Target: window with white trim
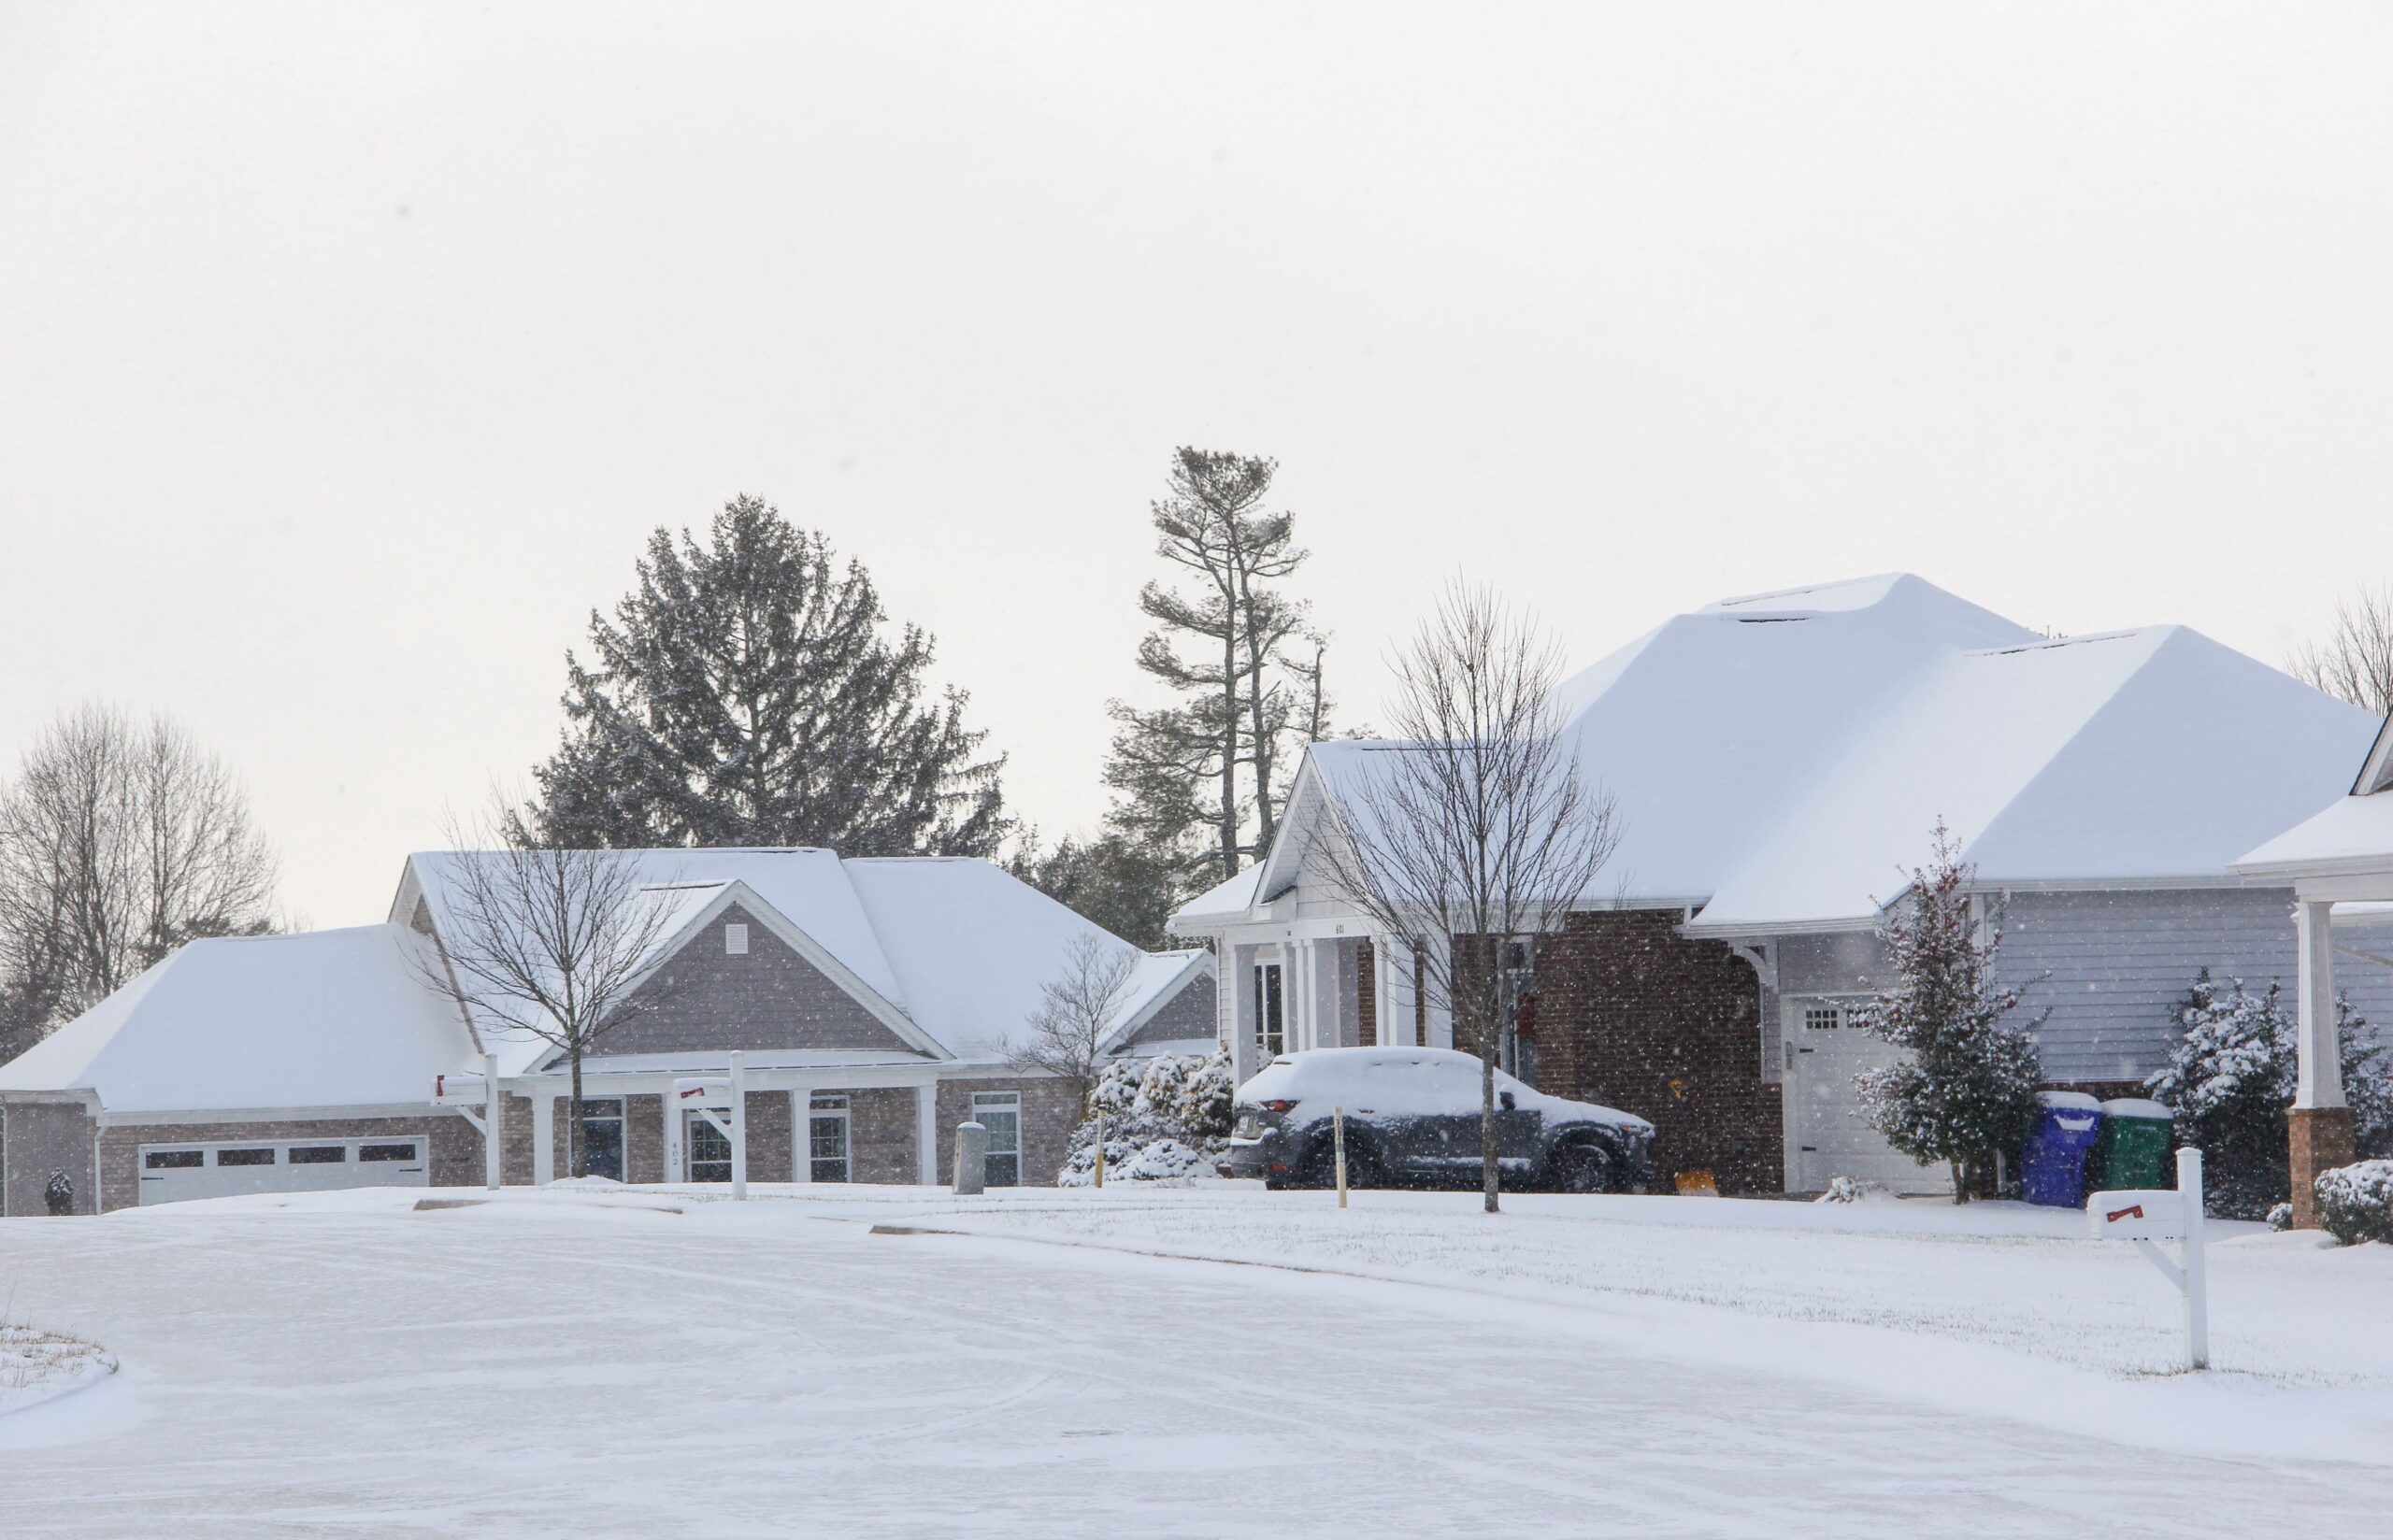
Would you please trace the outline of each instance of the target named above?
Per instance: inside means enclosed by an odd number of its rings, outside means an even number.
[[[808,1143],[810,1180],[816,1183],[851,1181],[850,1120],[849,1098],[844,1095],[818,1095],[811,1097],[808,1118]]]
[[[988,1132],[983,1183],[989,1187],[1014,1187],[1022,1184],[1019,1092],[974,1092],[972,1098],[972,1119]]]
[[[732,1150],[730,1139],[701,1110],[690,1109],[684,1112],[684,1146],[688,1171],[687,1179],[694,1183],[729,1183],[732,1179]]]
[[[1258,1064],[1267,1063],[1284,1050],[1284,999],[1282,966],[1278,963],[1261,963],[1254,967],[1254,1017]]]

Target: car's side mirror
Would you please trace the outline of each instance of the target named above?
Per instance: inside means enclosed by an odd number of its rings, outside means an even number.
[[[1499,1091],[1499,1101],[1501,1108],[1506,1111],[1516,1110],[1515,1094],[1509,1091]]]

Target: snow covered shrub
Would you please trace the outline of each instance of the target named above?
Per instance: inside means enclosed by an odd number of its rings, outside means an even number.
[[[1858,1012],[1857,1026],[1908,1052],[1902,1062],[1856,1077],[1856,1085],[1871,1125],[1897,1148],[1924,1165],[1942,1162],[1952,1168],[1956,1204],[1967,1202],[1970,1173],[2020,1145],[2035,1123],[2043,1075],[2031,1034],[2035,1023],[2013,1021],[2019,991],[1997,986],[1990,976],[2000,935],[1991,916],[1981,938],[1969,891],[1975,869],[1959,862],[1957,842],[1941,819],[1933,829],[1931,858],[1882,924],[1879,934],[1897,973],[1895,983]]]
[[[2277,1204],[2270,1208],[2264,1220],[2271,1231],[2278,1232],[2289,1231],[2292,1227],[2293,1210],[2290,1202]]]
[[[1883,1183],[1843,1176],[1833,1176],[1828,1187],[1815,1202],[1819,1204],[1849,1204],[1891,1200],[1895,1196]]]
[[[2295,1025],[2276,982],[2257,995],[2231,977],[2224,989],[2203,969],[2176,1012],[2182,1032],[2167,1067],[2146,1080],[2147,1090],[2176,1114],[2179,1138],[2203,1150],[2208,1208],[2222,1217],[2257,1219],[2290,1196],[2287,1111],[2294,1093],[2297,1067]],[[2361,1151],[2376,1153],[2393,1134],[2393,1064],[2367,1023],[2339,996],[2337,1011],[2345,1091]]]
[[[2393,1245],[2393,1160],[2372,1160],[2323,1172],[2316,1179],[2314,1190],[2320,1224],[2346,1246],[2371,1240]]]
[[[1149,1059],[1119,1059],[1107,1062],[1099,1070],[1090,1096],[1091,1114],[1072,1134],[1057,1185],[1070,1187],[1092,1185],[1095,1179],[1097,1114],[1102,1113],[1107,1180],[1180,1181],[1208,1173],[1227,1132],[1226,1092],[1223,1094],[1218,1134],[1210,1121],[1199,1127],[1190,1116],[1210,1119],[1214,1098],[1211,1088],[1219,1059],[1219,1078],[1226,1080],[1226,1055],[1218,1053],[1205,1058],[1163,1055]]]
[[[1182,1079],[1177,1114],[1184,1129],[1203,1141],[1214,1143],[1228,1137],[1232,1128],[1232,1106],[1237,1083],[1228,1047],[1221,1046],[1206,1057],[1193,1062]]]
[[[71,1216],[74,1212],[74,1188],[71,1178],[64,1169],[53,1169],[45,1187],[45,1202],[48,1214],[54,1217]]]

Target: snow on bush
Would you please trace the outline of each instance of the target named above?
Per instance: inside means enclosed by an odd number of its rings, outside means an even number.
[[[2290,1202],[2276,1204],[2269,1209],[2264,1221],[2272,1232],[2288,1232],[2292,1227],[2293,1210]]]
[[[2371,1240],[2393,1245],[2393,1160],[2373,1160],[2329,1170],[2317,1176],[2314,1189],[2320,1224],[2346,1246]]]
[[[117,1360],[93,1344],[22,1323],[0,1322],[0,1412],[10,1411],[40,1401],[117,1370]]]
[[[1150,1059],[1117,1059],[1101,1067],[1090,1097],[1092,1115],[1074,1130],[1057,1185],[1073,1188],[1094,1184],[1098,1114],[1102,1114],[1107,1179],[1181,1183],[1209,1174],[1227,1133],[1231,1072],[1225,1048],[1204,1057],[1162,1055]]]
[[[2286,1110],[2294,1093],[2297,1064],[2295,1024],[2276,982],[2256,995],[2237,977],[2221,987],[2204,968],[2176,1013],[2183,1032],[2167,1066],[2145,1082],[2153,1096],[2176,1113],[2179,1138],[2203,1150],[2209,1209],[2223,1217],[2258,1219],[2290,1195]],[[2379,1153],[2393,1135],[2393,1063],[2365,1020],[2352,1013],[2347,1000],[2338,997],[2337,1013],[2344,1087],[2362,1152]]]
[[[1848,1204],[1895,1200],[1896,1195],[1881,1182],[1837,1175],[1831,1180],[1827,1188],[1815,1202],[1821,1204]]]

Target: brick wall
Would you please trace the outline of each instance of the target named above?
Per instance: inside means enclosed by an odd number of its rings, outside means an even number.
[[[854,1182],[900,1184],[916,1182],[917,1094],[910,1088],[880,1088],[842,1092],[849,1098],[851,1180]]]
[[[972,1091],[1016,1091],[1022,1096],[1022,1183],[1025,1186],[1052,1186],[1065,1158],[1070,1132],[1077,1125],[1080,1112],[1068,1087],[1053,1078],[1012,1078],[974,1081],[941,1081],[937,1090],[938,1180],[942,1184],[952,1181],[954,1128],[969,1117]]]
[[[624,1096],[625,1134],[625,1181],[632,1183],[656,1184],[666,1179],[664,1158],[663,1097],[657,1094]]]
[[[1678,1170],[1711,1169],[1725,1192],[1779,1191],[1784,1190],[1783,1103],[1778,1088],[1763,1084],[1757,1054],[1761,989],[1754,970],[1723,942],[1689,940],[1678,934],[1679,910],[1574,913],[1560,934],[1540,937],[1536,954],[1539,1085],[1550,1093],[1608,1105],[1645,1117],[1656,1125],[1654,1161],[1657,1180],[1666,1187]],[[1455,1048],[1476,1052],[1458,1028]]]
[[[482,1137],[456,1113],[429,1111],[408,1117],[311,1120],[121,1125],[104,1130],[100,1139],[103,1206],[111,1210],[138,1204],[138,1148],[140,1145],[424,1135],[428,1140],[430,1183],[436,1187],[481,1186],[484,1175]]]
[[[786,1182],[793,1179],[793,1162],[791,1094],[783,1091],[751,1091],[744,1099],[747,1122],[747,1175],[752,1182]]]
[[[1370,1047],[1378,1045],[1375,958],[1375,950],[1368,939],[1358,943],[1355,948],[1357,988],[1356,992],[1357,1041],[1360,1046]]]

